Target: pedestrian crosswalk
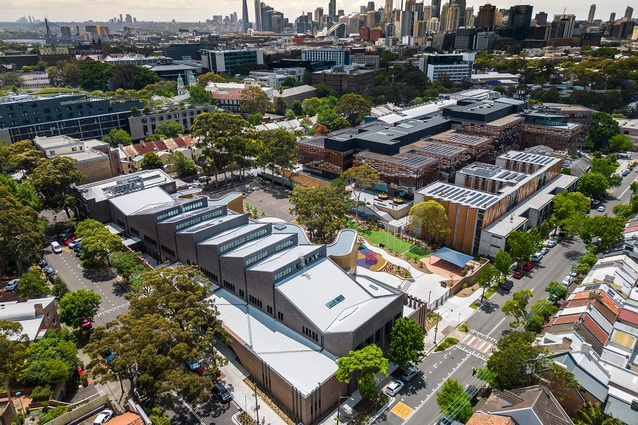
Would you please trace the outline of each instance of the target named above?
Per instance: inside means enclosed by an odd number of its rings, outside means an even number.
[[[475,331],[471,330],[457,345],[458,348],[467,353],[486,361],[490,354],[496,342],[496,339]]]

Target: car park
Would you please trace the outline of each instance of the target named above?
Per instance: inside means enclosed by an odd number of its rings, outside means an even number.
[[[52,242],[51,243],[51,248],[53,252],[57,254],[57,253],[61,253],[62,251],[61,247],[59,243],[55,241],[54,241]]]
[[[232,396],[228,390],[226,388],[221,382],[216,382],[213,387],[212,392],[213,394],[220,402],[225,403],[229,402],[232,398]]]
[[[533,264],[529,262],[525,263],[522,268],[524,269],[523,270],[527,272],[532,270],[533,268]]]
[[[93,425],[101,425],[109,421],[112,417],[114,413],[114,411],[109,409],[104,409],[106,410],[101,411],[96,418],[93,423]]]
[[[525,272],[523,271],[515,271],[512,276],[516,279],[520,279],[525,276]]]
[[[7,283],[5,287],[5,291],[12,291],[16,289],[18,285],[19,281],[19,279],[12,279]]]
[[[395,380],[388,385],[385,390],[385,394],[391,397],[393,397],[397,395],[399,391],[403,388],[405,384],[401,381],[399,380]]]
[[[553,240],[549,240],[546,244],[546,247],[551,248],[555,247],[556,246],[558,242],[556,240],[552,239]]]
[[[418,373],[418,369],[414,368],[415,367],[411,367],[404,370],[401,376],[401,380],[405,381],[403,382],[408,382],[412,380]]]
[[[509,280],[506,280],[501,286],[501,288],[508,291],[512,289],[514,285],[513,281]]]

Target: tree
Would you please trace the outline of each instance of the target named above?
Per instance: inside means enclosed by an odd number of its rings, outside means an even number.
[[[29,176],[29,180],[44,199],[44,203],[45,207],[50,208],[56,211],[65,210],[69,216],[68,208],[75,206],[75,198],[72,191],[72,185],[81,182],[85,177],[77,168],[77,163],[75,159],[67,156],[61,156],[48,160],[42,158]]]
[[[170,138],[174,138],[179,136],[179,135],[184,133],[184,129],[183,125],[176,121],[168,121],[164,121],[158,124],[155,129],[154,134],[162,134]]]
[[[286,88],[295,87],[301,85],[301,84],[297,79],[296,77],[292,76],[287,76],[282,80],[281,85],[282,88]]]
[[[419,364],[425,356],[424,332],[420,325],[414,321],[405,317],[401,317],[396,320],[391,332],[390,353],[390,360],[403,369]]]
[[[208,377],[193,373],[183,366],[187,360],[198,360],[211,376],[216,376],[224,361],[214,347],[218,339],[226,343],[227,338],[214,303],[209,298],[211,292],[208,285],[202,284],[205,278],[195,267],[185,266],[178,269],[170,268],[149,271],[132,294],[129,312],[118,317],[119,321],[114,321],[96,329],[95,335],[85,349],[91,359],[90,372],[100,382],[127,379],[131,382],[130,395],[136,389],[148,397],[153,405],[160,401],[172,407],[173,400],[172,391],[177,391],[189,403],[207,400],[214,382]],[[103,351],[108,348],[115,356],[110,362],[103,358]]]
[[[617,121],[611,117],[611,115],[604,112],[594,112],[589,130],[587,141],[587,147],[593,150],[600,150],[608,147],[608,141],[614,136],[620,133],[620,127]]]
[[[556,313],[558,309],[554,304],[546,299],[539,299],[531,306],[530,311],[525,324],[526,331],[537,333],[541,332],[546,321]]]
[[[364,163],[363,165],[352,167],[345,171],[340,177],[352,184],[356,191],[354,192],[356,197],[356,214],[358,217],[358,210],[361,203],[360,199],[362,192],[366,189],[370,189],[376,182],[380,181],[380,176],[376,170]]]
[[[3,186],[18,202],[24,206],[28,206],[36,211],[41,211],[43,207],[43,203],[32,184],[28,181],[18,182],[8,175],[1,174],[0,177],[0,186]]]
[[[570,390],[580,390],[580,385],[573,372],[570,371],[555,362],[550,363],[548,370],[542,372],[540,375],[551,383],[550,390],[559,403],[561,403],[569,397]]]
[[[586,405],[577,410],[575,414],[574,423],[576,425],[622,425],[623,422],[615,418],[606,416],[602,411],[600,403],[587,402]]]
[[[133,142],[130,134],[126,130],[114,128],[109,131],[109,133],[103,137],[103,141],[114,147],[131,145]],[[164,124],[163,122],[159,125]]]
[[[37,262],[41,256],[41,251],[45,243],[44,226],[36,211],[29,207],[21,204],[2,186],[0,186],[0,210],[3,218],[0,221],[0,254],[0,258],[4,264],[13,263],[18,273],[22,273],[22,262]]]
[[[247,158],[256,155],[251,148],[251,139],[248,131],[252,126],[239,115],[223,111],[216,111],[212,113],[203,113],[197,116],[191,128],[191,134],[198,139],[197,145],[202,151],[199,162],[206,173],[212,171],[216,179],[216,187],[218,183],[217,177],[222,171],[226,172],[229,167],[238,164],[244,169],[250,163]]]
[[[147,152],[143,157],[140,163],[141,170],[161,169],[165,166],[158,154],[154,152]]]
[[[594,157],[592,160],[592,168],[591,172],[595,173],[599,173],[603,175],[608,181],[609,186],[618,186],[622,183],[622,179],[616,174],[614,174],[620,165],[617,161],[616,153],[605,157]]]
[[[541,248],[542,243],[539,231],[534,228],[527,232],[521,231],[513,231],[507,239],[507,245],[509,246],[512,258],[518,263],[519,267],[522,265],[522,262],[529,260],[530,257]]]
[[[304,116],[304,113],[302,104],[299,100],[295,100],[291,105],[290,109],[293,111],[296,116],[300,117]]]
[[[415,205],[411,208],[409,214],[412,219],[412,226],[418,230],[424,236],[427,244],[433,239],[438,242],[440,238],[444,237],[451,231],[448,225],[448,217],[444,208],[441,204],[434,200],[428,200]]]
[[[547,292],[553,297],[555,301],[565,300],[568,294],[568,289],[560,282],[556,281],[552,281],[545,289],[546,293]]]
[[[59,332],[52,331],[48,331],[45,337],[29,344],[27,351],[27,359],[26,366],[23,371],[23,380],[34,385],[38,385],[52,387],[67,380],[81,362],[77,356],[77,350],[75,338],[72,332],[68,329],[64,329]]]
[[[208,72],[200,75],[197,79],[197,83],[200,87],[204,88],[210,83],[223,83],[227,82],[227,79],[221,75],[212,72]]]
[[[99,61],[88,60],[81,65],[81,72],[79,84],[84,89],[88,91],[100,90],[105,91],[109,89],[107,83],[111,76],[111,65],[107,63]]]
[[[125,278],[135,290],[136,285],[132,281],[138,282],[139,278],[146,270],[139,260],[141,257],[141,253],[132,251],[117,251],[111,254],[110,259],[111,265],[117,269],[118,274]]]
[[[261,113],[256,113],[252,114],[248,114],[245,119],[251,124],[256,126],[262,124],[263,120],[263,114]]]
[[[317,116],[317,124],[323,125],[329,129],[329,131],[334,131],[345,128],[349,127],[351,123],[344,118],[338,115],[334,110],[330,109],[326,109],[319,112]]]
[[[176,172],[179,178],[190,176],[197,174],[197,168],[193,161],[185,156],[181,151],[177,151],[172,154],[173,166],[174,171]]]
[[[623,239],[623,234],[625,222],[621,217],[610,217],[605,215],[603,216],[585,217],[581,226],[579,234],[582,240],[587,242],[591,241],[593,237],[599,237],[600,239],[596,247],[599,252],[602,252],[619,242]]]
[[[22,327],[19,323],[2,320],[0,320],[0,360],[0,385],[7,393],[11,392],[10,384],[18,380],[21,374],[21,370],[24,365],[25,352],[26,346],[25,344],[28,340],[27,335],[22,333]],[[11,396],[7,401],[11,407],[15,409]]]
[[[272,130],[265,130],[258,132],[255,136],[258,146],[256,150],[257,154],[256,163],[264,168],[269,169],[273,175],[279,174],[283,176],[285,171],[292,173],[297,162],[297,156],[298,148],[296,136],[284,129],[276,129]]]
[[[73,328],[79,328],[83,318],[87,318],[92,321],[99,308],[101,299],[100,295],[91,290],[79,289],[79,290],[67,293],[60,300],[58,305],[60,320],[64,323]]]
[[[314,86],[317,91],[317,98],[325,98],[333,96],[337,96],[337,92],[329,86],[323,83],[321,83],[314,85]]]
[[[621,135],[622,134],[617,134],[609,139],[609,149],[611,152],[632,151],[634,146],[632,140],[629,136]]]
[[[494,263],[494,267],[502,277],[506,277],[510,274],[512,265],[513,264],[511,255],[504,250],[500,250],[495,254]]]
[[[453,417],[456,420],[463,423],[467,422],[473,414],[473,410],[471,405],[469,396],[465,391],[462,385],[456,379],[447,379],[443,384],[441,388],[437,393],[436,398],[441,411],[444,415]]]
[[[573,192],[563,191],[556,195],[553,200],[553,211],[551,219],[552,223],[556,226],[560,226],[561,230],[568,234],[574,234],[577,230],[583,217],[590,211],[591,201],[588,197],[579,192]]]
[[[39,298],[50,294],[51,292],[46,281],[41,278],[41,273],[38,271],[32,271],[23,274],[20,278],[20,282],[17,288],[21,299]]]
[[[495,266],[489,263],[484,265],[475,280],[478,284],[483,290],[481,296],[481,302],[483,301],[485,294],[486,290],[492,287],[496,283],[499,278],[499,273]]]
[[[349,205],[344,198],[342,191],[331,187],[317,187],[311,186],[295,185],[290,196],[290,202],[295,206],[291,209],[291,213],[296,214],[298,223],[305,225],[312,241],[319,243],[331,243],[335,238],[338,232],[345,226],[350,209]]]
[[[376,344],[371,344],[361,349],[350,351],[348,356],[341,357],[337,360],[338,368],[335,374],[338,381],[348,383],[353,379],[358,380],[358,388],[363,398],[370,398],[376,395],[377,390],[374,381],[375,374],[379,372],[388,377],[388,360],[384,357],[381,349]]]
[[[212,94],[200,86],[190,86],[186,89],[189,91],[189,97],[188,102],[195,104],[210,104],[212,101]]]
[[[43,153],[34,146],[30,140],[23,140],[4,147],[0,143],[0,163],[3,172],[23,171],[29,174],[35,169],[40,161],[43,157]]]
[[[366,116],[370,114],[371,108],[370,102],[360,95],[356,94],[344,94],[338,101],[334,109],[335,112],[347,120],[351,126],[355,126],[361,123]]]
[[[242,90],[241,94],[240,107],[243,114],[264,113],[273,110],[273,105],[268,96],[260,87],[254,86],[248,86]]]
[[[593,198],[597,198],[605,194],[609,186],[609,183],[606,177],[600,173],[596,172],[590,172],[584,174],[580,179],[578,185],[578,191],[587,196]]]
[[[110,255],[115,252],[123,250],[124,246],[119,236],[113,234],[103,226],[88,232],[77,233],[82,235],[81,245],[83,250],[82,259],[82,266],[86,268],[91,268],[110,267]]]
[[[536,334],[532,332],[512,332],[499,340],[496,345],[496,349],[492,353],[487,362],[487,368],[492,374],[490,382],[494,388],[501,390],[506,390],[524,387],[528,385],[527,375],[536,373],[537,371],[546,368],[545,348],[535,345]]]
[[[0,75],[0,88],[4,88],[13,86],[20,87],[22,83],[22,80],[17,72],[8,72]]]
[[[524,320],[529,316],[526,309],[530,299],[533,297],[533,292],[528,289],[524,289],[513,294],[513,299],[507,301],[503,304],[502,309],[503,313],[508,316],[512,316],[519,322]]]

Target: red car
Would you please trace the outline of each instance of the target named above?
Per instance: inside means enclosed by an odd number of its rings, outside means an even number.
[[[513,273],[513,278],[518,279],[520,279],[525,276],[525,272],[521,271],[517,271]]]
[[[86,318],[83,318],[80,325],[81,329],[87,331],[91,330],[93,326],[92,325],[91,321],[89,321],[89,319],[85,317]]]
[[[524,264],[522,268],[523,268],[523,270],[527,272],[532,270],[533,268],[533,267],[532,263],[528,262]]]
[[[64,244],[68,246],[69,244],[77,238],[75,235],[72,235],[64,239]]]

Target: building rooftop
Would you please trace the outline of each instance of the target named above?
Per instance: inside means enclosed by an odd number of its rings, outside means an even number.
[[[141,171],[133,174],[123,175],[93,183],[77,186],[77,189],[85,200],[94,200],[98,202],[123,194],[141,191],[141,190],[169,183],[175,181],[161,169]]]
[[[115,197],[109,201],[126,216],[131,215],[147,209],[150,207],[154,207],[174,204],[175,202],[172,197],[159,187],[153,187]]]
[[[2,308],[0,308],[0,320],[18,323],[22,326],[22,333],[27,335],[30,342],[40,337],[44,336],[44,330],[40,329],[43,316],[36,313],[36,305],[41,305],[44,309],[50,304],[55,302],[55,297],[32,299],[20,302],[16,301],[12,302],[7,301],[2,303]]]
[[[417,191],[424,195],[442,199],[447,201],[451,201],[472,207],[486,209],[498,202],[501,198],[501,196],[489,193],[454,185],[450,183],[442,182],[435,182]]]
[[[541,386],[522,388],[509,391],[494,391],[482,409],[488,413],[511,417],[517,424],[534,425],[572,425],[572,421],[556,400],[549,389]]]
[[[381,116],[377,119],[380,121],[389,124],[395,124],[395,123],[411,119],[420,119],[437,114],[439,114],[442,108],[456,105],[457,101],[455,100],[440,100],[435,102],[426,104],[418,105],[402,109],[396,112],[391,112]]]

